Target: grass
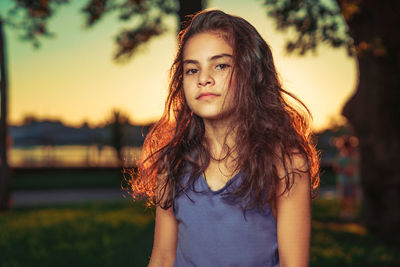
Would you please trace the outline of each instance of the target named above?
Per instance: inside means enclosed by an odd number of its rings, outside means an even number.
[[[400,266],[400,256],[397,248],[392,245],[386,244],[377,237],[369,233],[363,226],[356,222],[348,222],[344,221],[339,218],[340,210],[337,200],[318,200],[313,203],[312,237],[311,246],[311,262],[310,266],[380,266]]]
[[[145,211],[141,203],[117,202],[109,202],[51,207],[17,209],[11,212],[0,213],[0,266],[75,266],[147,266],[148,260],[150,256],[154,230],[154,210]],[[370,234],[359,224],[344,222],[338,219],[339,209],[336,200],[318,200],[313,203],[312,239],[311,250],[311,266],[400,266],[400,257],[395,248],[385,244],[379,239]]]
[[[152,211],[144,212],[142,206],[138,204],[125,203],[102,203],[32,209],[19,209],[9,213],[0,213],[0,266],[88,266],[146,266],[151,250],[154,225]]]

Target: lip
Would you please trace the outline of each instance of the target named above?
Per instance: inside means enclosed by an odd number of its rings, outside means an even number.
[[[207,92],[201,94],[196,98],[199,100],[204,100],[213,98],[219,96],[219,95]]]

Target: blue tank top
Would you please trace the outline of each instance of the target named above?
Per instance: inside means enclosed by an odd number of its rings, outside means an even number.
[[[202,175],[194,182],[194,190],[190,186],[174,200],[174,213],[178,223],[178,235],[177,252],[174,267],[181,267],[195,266],[200,267],[227,266],[250,266],[254,267],[279,266],[276,223],[268,204],[262,212],[256,209],[244,213],[240,207],[224,200],[222,194],[228,190],[230,191],[240,185],[243,173],[239,172],[222,188],[216,191],[210,189],[205,179]],[[190,175],[186,174],[182,180],[183,184],[187,182]],[[201,191],[199,194],[194,191]]]

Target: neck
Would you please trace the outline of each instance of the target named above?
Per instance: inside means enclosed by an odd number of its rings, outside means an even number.
[[[230,122],[217,120],[204,120],[205,132],[205,140],[209,148],[212,159],[222,159],[226,158],[227,153],[230,152],[229,158],[236,155],[236,152],[231,150],[234,149],[236,137],[235,130],[230,127]]]

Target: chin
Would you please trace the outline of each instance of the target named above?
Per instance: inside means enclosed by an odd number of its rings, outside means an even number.
[[[214,120],[225,119],[231,115],[232,115],[234,111],[233,108],[229,109],[225,109],[221,111],[221,110],[216,107],[215,108],[211,107],[204,108],[206,107],[200,108],[196,108],[194,106],[192,110],[194,113],[195,114],[203,119],[210,120]]]
[[[213,114],[197,113],[197,115],[203,119],[210,120],[216,120],[222,117],[221,116],[220,114]]]
[[[231,116],[226,116],[230,113],[223,113],[223,114],[219,112],[210,113],[212,112],[207,113],[203,112],[205,113],[194,113],[203,119],[204,120],[212,120],[214,121],[219,120],[226,119]]]

